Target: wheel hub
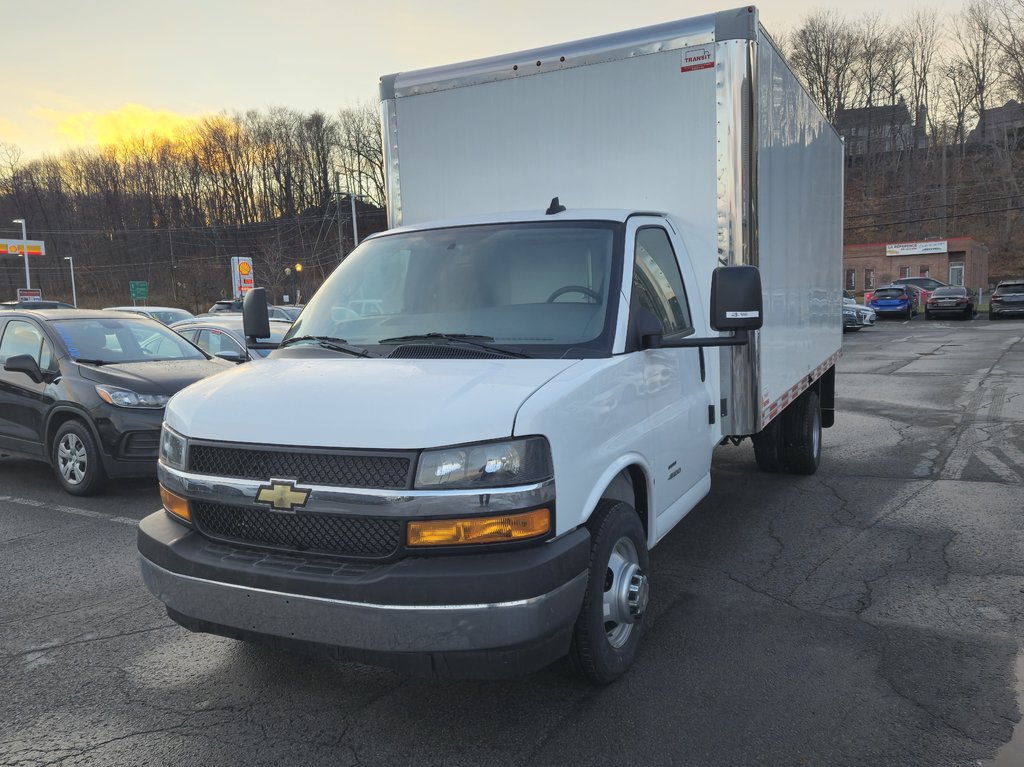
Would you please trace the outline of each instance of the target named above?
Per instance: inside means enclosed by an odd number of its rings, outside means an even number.
[[[636,621],[641,619],[645,613],[649,598],[649,579],[637,566],[629,578],[627,600],[628,611],[631,617]]]

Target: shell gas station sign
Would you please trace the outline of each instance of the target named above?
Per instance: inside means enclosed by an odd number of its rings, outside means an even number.
[[[23,256],[26,243],[29,256],[41,256],[45,255],[45,250],[44,241],[27,240],[27,244],[24,240],[0,239],[0,256]]]
[[[254,279],[252,259],[248,257],[232,257],[231,262],[232,285],[233,287],[232,296],[236,299],[242,296],[254,287]]]

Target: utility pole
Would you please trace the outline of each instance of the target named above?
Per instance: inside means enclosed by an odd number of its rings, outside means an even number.
[[[340,172],[335,171],[335,193],[338,229],[339,257],[339,264],[344,259],[343,236],[342,228],[341,205]]]

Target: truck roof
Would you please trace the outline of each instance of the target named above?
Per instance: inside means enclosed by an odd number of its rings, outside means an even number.
[[[447,219],[437,219],[394,228],[387,231],[368,236],[366,239],[400,233],[454,226],[468,226],[492,224],[563,221],[608,221],[620,223],[635,215],[665,216],[664,212],[617,209],[601,209],[589,208],[571,209],[567,207],[565,211],[555,214],[548,214],[542,209],[483,214]]]

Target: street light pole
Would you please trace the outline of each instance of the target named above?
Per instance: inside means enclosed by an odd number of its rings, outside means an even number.
[[[23,251],[23,256],[25,260],[25,271],[26,289],[31,289],[30,279],[28,247],[27,243],[26,220],[22,218],[13,220],[13,223],[20,223],[22,231]]]
[[[357,196],[363,196],[361,195],[354,195],[350,193],[351,213],[352,217],[353,235],[353,250],[359,243],[357,227],[356,208],[355,200]]]
[[[64,257],[64,260],[68,260],[70,265],[71,282],[72,286],[73,298],[73,306],[77,309],[77,296],[75,282],[74,270],[73,257]]]

